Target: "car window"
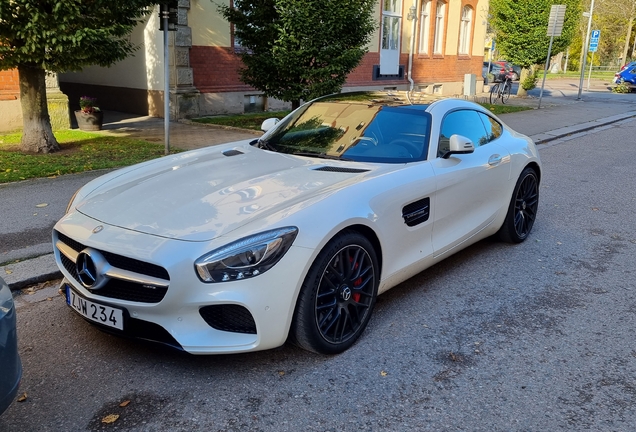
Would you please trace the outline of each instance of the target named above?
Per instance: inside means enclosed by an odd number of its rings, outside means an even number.
[[[486,130],[486,135],[488,138],[487,142],[492,141],[500,137],[503,132],[503,128],[501,124],[491,117],[483,113],[478,113],[481,119]]]
[[[445,116],[442,122],[441,130],[438,147],[438,156],[441,157],[449,150],[449,139],[454,134],[461,135],[470,139],[475,147],[485,144],[489,141],[487,132],[481,119],[478,112],[473,110],[459,110],[450,113]]]
[[[274,131],[256,143],[263,148],[277,152],[302,156],[365,162],[390,163],[406,163],[425,160],[428,153],[430,121],[430,114],[426,113],[427,104],[407,105],[396,96],[372,92],[355,92],[321,98],[302,106],[281,121]]]

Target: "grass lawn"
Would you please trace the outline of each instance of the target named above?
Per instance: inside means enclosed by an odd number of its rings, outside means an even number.
[[[156,144],[141,140],[122,137],[115,137],[94,133],[84,132],[76,130],[54,132],[62,151],[50,154],[24,154],[19,151],[20,133],[5,135],[0,135],[0,183],[13,182],[32,178],[53,177],[60,175],[100,169],[121,167],[164,156],[164,147]],[[174,152],[181,151],[175,148]]]
[[[193,119],[194,122],[219,125],[224,126],[228,126],[246,129],[256,130],[260,130],[260,127],[263,121],[269,118],[275,117],[281,119],[291,112],[289,111],[279,111],[275,112],[264,112],[225,116],[218,116]]]

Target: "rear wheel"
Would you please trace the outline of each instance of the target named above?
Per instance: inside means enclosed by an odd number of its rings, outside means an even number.
[[[490,103],[492,104],[496,103],[497,99],[499,95],[499,88],[500,84],[498,83],[497,83],[493,85],[490,90]]]
[[[525,240],[529,234],[533,226],[537,214],[539,197],[539,183],[537,175],[533,169],[528,167],[521,174],[515,186],[512,197],[504,223],[498,233],[499,238],[503,241],[511,243],[519,243]]]
[[[355,231],[345,231],[330,241],[320,253],[312,265],[300,291],[290,334],[294,342],[302,348],[322,354],[335,354],[343,352],[351,346],[363,332],[371,316],[376,300],[379,281],[379,268],[377,258],[372,245],[365,237]]]

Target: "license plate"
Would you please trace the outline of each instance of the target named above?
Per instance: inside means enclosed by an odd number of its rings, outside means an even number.
[[[84,317],[90,320],[100,324],[121,330],[123,330],[123,311],[120,309],[96,303],[93,302],[82,297],[71,289],[69,285],[66,285],[66,293],[67,303],[71,308]]]

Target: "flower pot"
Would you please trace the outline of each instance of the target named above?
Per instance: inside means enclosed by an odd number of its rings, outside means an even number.
[[[103,119],[103,111],[96,111],[92,113],[86,113],[80,110],[75,111],[75,116],[77,121],[78,129],[86,131],[97,131],[102,129]]]

